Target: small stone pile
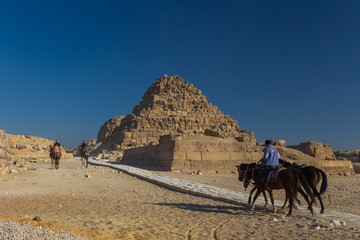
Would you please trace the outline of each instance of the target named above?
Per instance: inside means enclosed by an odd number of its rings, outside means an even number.
[[[129,148],[144,146],[151,144],[158,144],[160,135],[174,133],[180,133],[184,135],[203,134],[207,131],[212,133],[216,132],[219,136],[235,138],[242,142],[256,142],[253,134],[249,135],[245,129],[240,129],[236,121],[225,115],[215,106],[208,102],[202,92],[178,76],[170,76],[164,75],[152,84],[145,93],[139,105],[135,106],[132,113],[126,115],[113,118],[106,122],[100,129],[97,138],[97,142],[103,143],[96,152],[100,152],[102,149],[122,151]]]
[[[71,233],[66,231],[56,232],[40,227],[36,227],[24,222],[14,222],[7,220],[0,220],[0,239],[25,239],[40,240],[55,239],[62,240],[60,239],[73,240],[84,240],[88,239],[80,236],[77,236]]]

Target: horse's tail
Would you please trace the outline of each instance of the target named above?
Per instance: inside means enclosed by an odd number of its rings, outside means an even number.
[[[295,174],[295,182],[293,188],[293,197],[297,202],[300,206],[301,205],[300,201],[297,196],[298,190],[297,192],[298,181],[299,179],[298,174]],[[296,172],[298,171],[294,170],[295,173],[298,173]]]
[[[313,203],[315,200],[315,198],[311,189],[306,179],[302,173],[301,172],[297,172],[297,174],[299,177],[301,183],[304,189],[311,199]]]
[[[327,177],[325,172],[320,169],[317,169],[318,173],[320,172],[322,179],[322,183],[321,185],[319,194],[321,195],[325,193],[327,189]]]

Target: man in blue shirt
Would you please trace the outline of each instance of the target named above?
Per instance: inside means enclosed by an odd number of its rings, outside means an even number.
[[[272,141],[270,140],[266,140],[265,143],[266,148],[264,150],[264,157],[260,160],[261,162],[262,163],[258,166],[261,167],[268,167],[268,166],[273,168],[279,165],[279,160],[280,156],[278,150],[272,145]]]
[[[264,150],[264,157],[260,160],[261,164],[257,167],[263,168],[263,169],[259,175],[261,175],[265,183],[265,188],[266,190],[270,190],[267,182],[269,175],[274,168],[279,165],[279,160],[280,156],[278,150],[272,145],[273,141],[271,140],[266,140],[265,143],[266,148]]]

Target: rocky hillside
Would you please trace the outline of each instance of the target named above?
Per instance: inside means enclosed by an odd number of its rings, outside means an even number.
[[[219,135],[225,137],[238,138],[239,141],[250,141],[255,142],[254,134],[248,134],[245,129],[240,129],[236,121],[225,115],[215,106],[208,102],[202,92],[178,76],[170,76],[164,75],[153,83],[148,89],[144,95],[139,105],[135,106],[132,113],[110,119],[100,129],[97,138],[97,144],[101,143],[96,152],[100,153],[103,148],[109,151],[122,151],[128,148],[143,146],[150,144],[157,144],[161,135],[172,133],[180,133],[185,135],[198,134],[204,134],[206,130],[211,133],[215,132]]]
[[[313,141],[309,141],[307,142],[303,142],[298,145],[287,146],[290,148],[296,149],[303,152],[304,153],[316,158],[324,160],[335,160],[336,158],[335,156],[331,145],[321,144],[323,143]]]
[[[10,141],[10,150],[14,160],[21,160],[40,161],[44,161],[50,160],[49,155],[49,147],[53,145],[55,141],[46,139],[44,138],[27,135],[14,135],[8,134]],[[68,159],[74,157],[70,154],[65,152],[64,148],[62,148],[63,159]]]
[[[0,130],[0,173],[4,174],[11,171],[12,163],[12,159],[10,153],[10,140],[8,136],[4,130]]]
[[[353,162],[360,162],[360,150],[349,150],[347,151],[335,151],[334,153],[337,158],[342,159],[347,159]]]

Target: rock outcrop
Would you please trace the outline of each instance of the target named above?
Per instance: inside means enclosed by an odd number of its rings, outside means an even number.
[[[334,160],[336,159],[331,145],[326,145],[319,142],[311,141],[306,142],[300,143],[300,145],[296,145],[288,146],[288,148],[291,148],[296,149],[318,159],[327,160]]]
[[[49,155],[49,146],[54,144],[55,141],[39,137],[27,135],[16,135],[8,134],[10,141],[10,148],[11,154],[15,161],[39,161],[43,160],[47,161],[50,160]],[[67,159],[73,158],[72,154],[66,152],[64,147],[62,147],[62,156],[63,154],[62,160]]]
[[[160,136],[172,133],[180,133],[184,135],[204,134],[206,130],[210,133],[227,138],[227,137],[236,138],[242,142],[256,142],[253,134],[249,134],[245,129],[240,129],[236,121],[225,115],[215,106],[208,102],[202,92],[178,76],[169,76],[165,75],[154,82],[144,95],[139,105],[135,106],[132,113],[110,119],[100,128],[97,139],[97,142],[102,144],[97,149],[96,153],[101,153],[101,150],[105,149],[109,151],[123,151],[129,148],[145,146],[149,144],[158,144]]]
[[[353,162],[360,162],[360,150],[350,150],[346,151],[335,151],[334,153],[336,157],[336,158],[341,159],[347,159]]]
[[[11,166],[12,160],[10,152],[10,140],[8,136],[4,130],[0,130],[0,173],[4,174],[10,172],[11,170]]]

